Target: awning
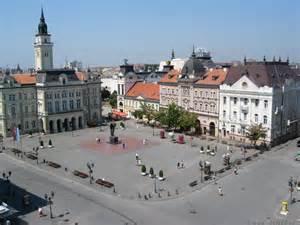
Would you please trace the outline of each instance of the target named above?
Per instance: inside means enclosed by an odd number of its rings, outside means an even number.
[[[116,116],[122,117],[126,117],[128,115],[126,113],[117,111],[113,111],[112,114]]]

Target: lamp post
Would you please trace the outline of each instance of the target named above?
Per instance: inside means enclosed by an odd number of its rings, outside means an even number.
[[[154,122],[152,125],[153,131],[153,136],[155,136],[154,130],[155,126]]]
[[[290,203],[292,204],[294,202],[293,198],[293,194],[292,196],[294,189],[294,181],[293,177],[290,177],[288,184],[289,185],[290,197]]]
[[[90,184],[92,184],[93,178],[93,173],[94,163],[90,162],[88,162],[87,165],[87,167],[89,171]]]
[[[201,159],[199,163],[201,175],[201,183],[203,183],[203,175],[204,165],[204,161],[202,160]]]
[[[155,173],[153,176],[154,180],[154,193],[157,193],[157,188],[156,181],[157,177]]]
[[[72,137],[74,136],[73,129],[73,122],[71,120],[69,123],[71,129],[71,133]]]
[[[44,195],[45,199],[47,202],[48,205],[49,203],[50,212],[50,216],[51,220],[53,218],[52,209],[54,195],[55,195],[53,191],[51,191],[50,194],[47,194],[47,193]]]

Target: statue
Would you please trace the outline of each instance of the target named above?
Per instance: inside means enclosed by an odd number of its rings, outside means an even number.
[[[111,123],[110,126],[110,131],[112,138],[114,135],[114,133],[116,125],[115,123]]]

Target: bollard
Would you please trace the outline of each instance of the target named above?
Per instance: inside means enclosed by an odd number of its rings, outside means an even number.
[[[147,200],[148,200],[148,199],[147,195],[144,195],[144,199]]]
[[[114,186],[113,191],[113,193],[116,193],[116,190]]]
[[[138,198],[141,199],[141,195],[138,191]]]

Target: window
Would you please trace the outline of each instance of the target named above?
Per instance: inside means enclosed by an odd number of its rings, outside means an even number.
[[[32,121],[32,128],[35,128],[36,124],[36,122],[34,121]]]
[[[197,106],[198,106],[196,102],[194,104],[194,110],[197,110]]]
[[[206,103],[205,107],[205,111],[209,110],[208,109],[208,105]]]
[[[237,104],[237,98],[235,97],[232,99],[234,100],[234,104]]]
[[[28,94],[24,93],[24,99],[27,100],[27,95]]]
[[[21,101],[22,97],[22,93],[19,93],[19,98]]]
[[[206,90],[206,98],[208,98],[208,92]]]
[[[34,99],[35,99],[35,97],[34,93],[31,93],[31,98]]]
[[[33,104],[31,107],[31,111],[32,113],[35,112],[35,106]]]
[[[264,100],[264,108],[267,108],[268,106],[268,101],[266,100]]]
[[[28,111],[28,106],[25,106],[25,112],[27,115]]]
[[[235,110],[233,113],[233,117],[236,121],[237,117],[237,112]]]
[[[247,120],[247,113],[243,113],[243,119],[246,120]]]
[[[203,110],[202,105],[202,103],[200,103],[200,110]]]
[[[226,104],[226,97],[223,97],[223,104]]]
[[[259,104],[259,99],[255,99],[255,106],[257,107]]]
[[[65,97],[67,97],[67,95],[66,91],[63,91],[62,94],[63,99]]]
[[[66,111],[67,109],[67,101],[65,99],[62,103],[62,107],[63,111]]]
[[[199,92],[195,91],[195,97],[197,97],[198,93]]]
[[[267,116],[265,114],[263,117],[263,123],[266,124],[267,124],[268,120],[267,122]]]
[[[59,101],[55,101],[55,110],[56,112],[60,112],[60,105]]]
[[[248,103],[248,99],[246,98],[244,98],[244,105],[247,105]]]
[[[257,122],[258,122],[258,114],[255,114],[254,117],[254,121]]]
[[[74,109],[74,103],[72,99],[71,101],[70,99],[69,104],[71,110]]]
[[[79,99],[78,98],[76,104],[78,109],[81,108],[81,100]]]
[[[29,122],[27,120],[25,123],[25,129],[28,129],[29,127]]]
[[[231,133],[235,133],[235,125],[231,125]]]
[[[11,114],[14,118],[16,115],[16,111],[14,106],[12,107],[11,108]]]
[[[223,110],[223,115],[224,119],[226,116],[226,112],[227,111]]]
[[[52,106],[52,102],[48,102],[47,104],[48,108],[48,112],[52,113],[51,112],[53,111]]]

